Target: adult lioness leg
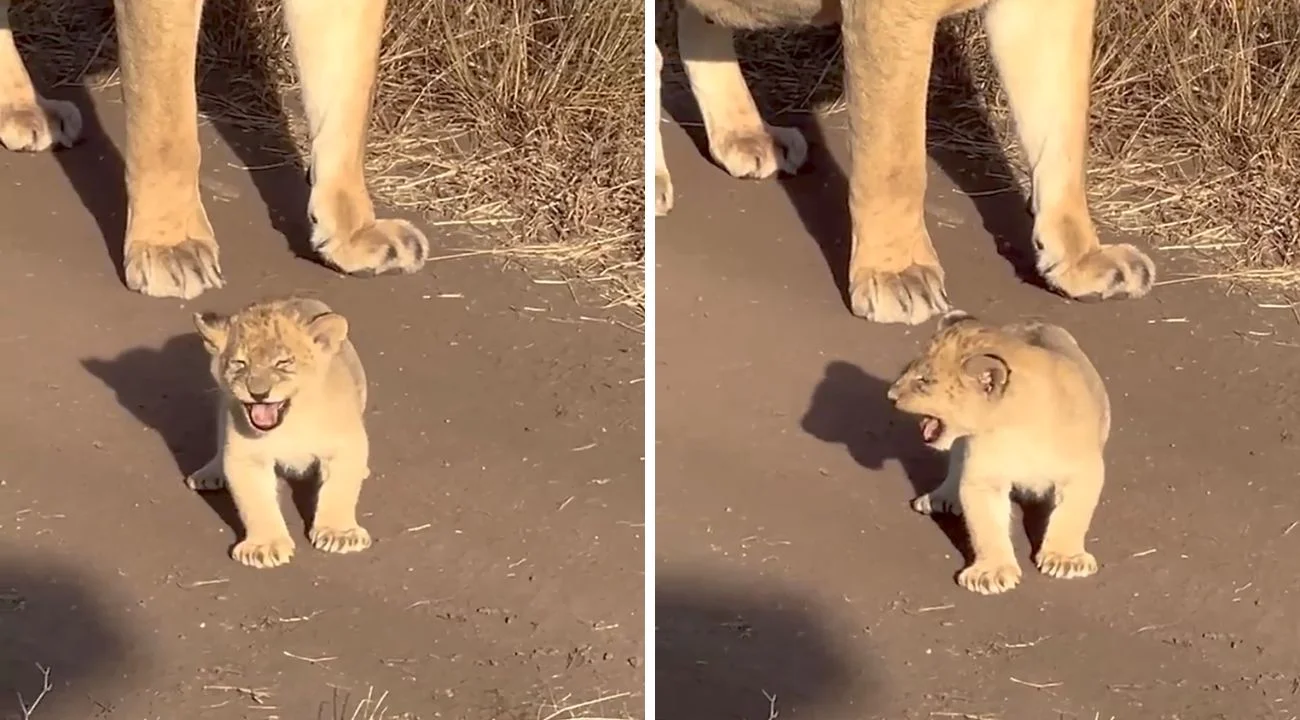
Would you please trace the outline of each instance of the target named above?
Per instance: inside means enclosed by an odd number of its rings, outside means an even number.
[[[1152,260],[1130,244],[1101,246],[1090,217],[1086,195],[1086,163],[1092,46],[1095,0],[993,0],[986,10],[986,26],[992,53],[1011,104],[1021,143],[1031,165],[1035,241],[1038,269],[1049,283],[1065,294],[1079,300],[1142,297],[1151,289],[1156,272]]]
[[[851,309],[857,315],[876,322],[918,324],[949,308],[943,273],[924,223],[926,97],[934,34],[945,3],[932,0],[844,0],[842,30],[847,80],[846,89],[852,150],[849,187],[852,245],[849,273]]]
[[[662,113],[661,80],[663,64],[662,53],[656,43],[656,72],[653,83],[650,88],[653,100],[656,104],[654,135],[656,144],[655,189],[655,208],[656,216],[666,215],[671,209],[673,202],[673,190],[670,175],[667,166],[662,143],[661,131]]]
[[[724,26],[710,23],[686,1],[676,5],[678,25],[678,48],[693,93],[702,115],[712,157],[734,177],[767,178],[778,171],[795,172],[807,158],[807,143],[798,129],[768,125],[762,119],[742,74],[735,53],[732,31]]]
[[[0,143],[9,150],[28,151],[46,150],[53,145],[71,146],[79,136],[81,128],[81,116],[76,107],[64,101],[43,98],[36,93],[29,75],[16,47],[9,21],[10,0],[0,0]]]
[[[386,0],[356,0],[341,3],[334,0],[286,0],[285,15],[301,80],[303,96],[311,137],[312,188],[310,202],[314,227],[312,245],[325,261],[344,272],[359,275],[414,272],[422,268],[430,252],[427,237],[411,223],[403,220],[376,218],[364,177],[365,148]]]
[[[149,296],[190,298],[223,285],[217,243],[199,194],[198,173],[200,160],[195,85],[195,61],[202,0],[115,0],[115,11],[119,40],[123,98],[127,117],[125,156],[128,202],[124,257],[124,278],[128,288]]]

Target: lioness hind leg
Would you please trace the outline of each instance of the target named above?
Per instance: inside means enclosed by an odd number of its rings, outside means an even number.
[[[54,143],[68,148],[75,143],[80,134],[82,123],[80,112],[73,104],[63,101],[44,98],[37,94],[16,46],[9,21],[10,0],[0,0],[0,143],[9,150],[22,151],[40,151],[49,149]]]
[[[1035,562],[1041,572],[1055,578],[1077,578],[1091,576],[1097,572],[1099,566],[1094,556],[1086,550],[1086,536],[1098,503],[1103,483],[1103,470],[1099,468],[1086,473],[1081,472],[1071,483],[1057,484],[1054,495],[1055,504],[1050,514],[1045,534]]]
[[[797,129],[768,125],[762,119],[738,65],[731,30],[720,25],[711,24],[685,1],[676,4],[678,24],[678,49],[695,99],[702,115],[712,157],[735,178],[767,178],[779,171],[794,173],[807,159],[807,142]]]
[[[316,549],[333,553],[348,553],[359,552],[371,546],[372,540],[367,530],[358,524],[356,517],[357,506],[362,485],[369,474],[366,454],[353,452],[344,452],[321,464],[319,493],[309,538]]]
[[[1037,266],[1047,282],[1066,295],[1082,301],[1146,296],[1155,280],[1154,263],[1132,244],[1101,245],[1091,219],[1086,194],[1086,164],[1092,47],[1095,0],[1061,0],[1055,3],[1038,0],[993,0],[986,13],[986,27],[993,56],[1010,101],[1021,143],[1031,164]]]
[[[415,272],[422,268],[430,252],[427,237],[409,221],[393,219],[377,220],[364,177],[365,148],[386,3],[382,0],[360,0],[340,3],[329,0],[286,0],[285,15],[302,84],[302,91],[311,139],[311,178],[310,210],[314,226],[312,245],[325,261],[344,273],[360,276]]]
[[[223,287],[217,242],[200,197],[198,172],[200,160],[195,83],[195,61],[202,0],[115,0],[115,12],[120,46],[122,89],[127,119],[125,158],[128,201],[123,273],[128,288],[152,297],[194,298],[208,289]]]
[[[924,205],[926,187],[925,132],[926,95],[938,9],[902,0],[843,3],[844,15],[842,23],[851,144],[850,211],[852,226],[852,248],[849,272],[849,297],[853,313],[874,322],[919,324],[951,307],[944,288],[944,275],[925,226]]]

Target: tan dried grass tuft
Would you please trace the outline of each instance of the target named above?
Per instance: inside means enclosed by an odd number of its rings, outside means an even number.
[[[605,280],[599,286],[610,301],[643,312],[644,197],[643,6],[635,0],[390,0],[368,156],[371,184],[380,201],[425,215],[432,222],[476,228],[496,247],[529,246],[528,259],[551,261],[575,276]],[[296,81],[281,22],[279,0],[210,0],[206,3],[199,66],[203,110],[213,120],[264,135],[289,135],[284,141],[268,140],[284,154],[302,153],[305,138],[299,115],[281,109],[296,106]],[[35,72],[65,84],[111,80],[117,58],[110,1],[83,0],[65,3],[18,3],[14,11],[18,40]],[[535,252],[540,246],[558,249],[552,256]],[[582,258],[578,267],[566,264],[576,254]]]

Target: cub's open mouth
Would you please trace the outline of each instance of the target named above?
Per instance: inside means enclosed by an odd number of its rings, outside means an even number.
[[[938,440],[942,436],[944,429],[944,425],[942,421],[932,416],[924,416],[920,422],[920,427],[922,438],[926,443],[932,443]]]
[[[272,430],[281,424],[288,409],[288,400],[270,403],[243,403],[248,422],[255,428],[264,432]]]

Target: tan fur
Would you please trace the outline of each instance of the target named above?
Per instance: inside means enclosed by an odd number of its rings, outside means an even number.
[[[216,239],[201,199],[198,174],[200,159],[195,88],[195,59],[202,0],[115,0],[123,96],[128,121],[125,158],[128,201],[123,275],[129,288],[149,296],[191,298],[224,284]],[[325,262],[345,273],[361,276],[420,270],[429,254],[427,237],[408,221],[376,218],[364,177],[365,144],[386,0],[339,3],[326,0],[285,0],[284,14],[302,84],[305,108],[312,141],[310,214],[314,225],[312,245]],[[0,142],[11,149],[41,150],[57,143],[70,146],[80,131],[81,120],[75,106],[38,97],[16,49],[6,21],[0,32]],[[0,0],[6,19],[10,2]]]
[[[369,443],[363,419],[367,398],[366,377],[357,353],[347,338],[348,322],[320,301],[302,298],[256,302],[230,317],[195,315],[195,323],[212,358],[211,371],[220,389],[217,456],[186,480],[192,490],[230,490],[245,528],[245,538],[232,549],[233,559],[255,568],[273,567],[290,562],[295,546],[279,506],[277,469],[298,478],[318,466],[319,493],[309,538],[316,549],[337,553],[359,552],[371,546],[370,534],[356,522],[356,509],[362,483],[369,475]],[[279,426],[264,432],[253,426],[245,404],[260,400],[264,402],[289,401]]]
[[[1053,287],[1074,299],[1085,300],[1144,296],[1155,281],[1152,260],[1131,245],[1101,245],[1090,217],[1085,184],[1090,67],[1095,0],[863,0],[851,3],[832,0],[677,0],[680,54],[705,125],[712,157],[735,177],[769,177],[779,169],[793,173],[806,159],[806,144],[796,130],[767,125],[761,118],[736,62],[731,29],[840,22],[843,36],[852,164],[849,183],[852,247],[849,272],[852,312],[877,322],[918,324],[949,308],[942,269],[925,225],[925,102],[936,26],[944,16],[983,6],[990,46],[1010,101],[1020,137],[1031,166],[1038,270]],[[656,170],[656,212],[665,214],[673,205],[671,180],[662,160]]]
[[[1085,550],[1085,540],[1104,482],[1104,449],[1111,427],[1109,400],[1102,380],[1073,337],[1061,327],[1037,322],[992,327],[957,311],[946,315],[924,353],[910,364],[887,393],[901,411],[940,419],[944,432],[930,443],[937,449],[950,450],[948,475],[938,489],[914,499],[913,508],[920,513],[947,512],[963,514],[975,560],[957,576],[959,584],[975,593],[996,594],[1017,586],[1022,574],[1011,543],[1011,495],[1013,490],[1054,503],[1035,565],[1045,574],[1059,578],[1085,577],[1097,572],[1097,560]]]

